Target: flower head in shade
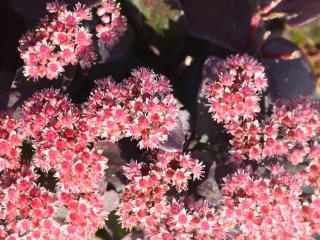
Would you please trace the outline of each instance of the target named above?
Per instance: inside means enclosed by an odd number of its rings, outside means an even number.
[[[127,22],[125,17],[121,13],[120,5],[114,0],[102,0],[101,5],[97,8],[96,13],[100,19],[100,23],[96,27],[96,35],[99,39],[100,44],[105,45],[109,49],[113,47],[117,42],[118,44],[119,39],[124,33],[127,29]]]

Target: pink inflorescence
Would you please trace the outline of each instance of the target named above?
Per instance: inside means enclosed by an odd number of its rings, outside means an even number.
[[[56,194],[55,209],[55,220],[59,225],[59,233],[58,237],[51,239],[56,239],[79,240],[88,239],[94,235],[96,231],[104,225],[107,214],[104,207],[103,200],[103,193],[97,192],[91,192],[82,194],[60,193]]]
[[[203,173],[203,165],[188,155],[184,155],[180,153],[170,153],[161,151],[155,154],[151,164],[132,162],[124,168],[125,174],[130,182],[126,187],[122,195],[119,210],[120,219],[123,227],[130,229],[139,225],[143,229],[150,238],[155,239],[167,240],[180,239],[224,239],[225,234],[213,208],[207,203],[201,201],[195,204],[195,208],[187,209],[182,202],[171,200],[167,195],[169,190],[173,187],[179,192],[187,189],[188,180],[194,179],[199,179]]]
[[[233,136],[230,142],[232,146],[230,153],[234,160],[239,161],[245,159],[261,161],[261,160],[272,157],[282,157],[296,165],[303,162],[305,157],[307,157],[316,138],[320,131],[319,124],[319,103],[309,98],[298,98],[287,100],[278,100],[270,104],[274,105],[271,116],[261,120],[256,115],[260,110],[259,102],[261,99],[261,93],[267,88],[267,81],[264,75],[264,67],[255,60],[247,55],[240,56],[236,55],[228,58],[217,65],[213,70],[216,79],[209,79],[205,93],[210,105],[209,111],[213,113],[213,119],[224,124],[225,129]],[[210,69],[212,62],[207,62]]]
[[[249,122],[243,122],[242,124],[232,123],[228,124],[228,131],[235,137],[230,141],[233,147],[231,153],[235,159],[242,159],[247,158],[251,160],[254,159],[260,161],[266,158],[281,157],[296,165],[303,162],[306,157],[313,159],[316,154],[312,150],[320,131],[320,123],[319,104],[314,100],[307,98],[297,98],[289,100],[279,100],[274,103],[272,114],[263,121],[256,120]]]
[[[27,100],[23,107],[23,122],[22,127],[28,136],[33,136],[34,140],[33,143],[35,148],[34,163],[35,166],[47,172],[51,169],[56,170],[56,175],[59,179],[60,190],[64,192],[89,192],[98,188],[99,183],[103,180],[106,167],[107,159],[100,154],[95,148],[89,148],[89,144],[93,141],[93,137],[90,133],[88,123],[82,120],[82,110],[70,102],[67,97],[59,93],[59,91],[51,89],[46,89],[35,94],[31,99]]]
[[[105,46],[110,49],[119,41],[119,38],[123,35],[127,28],[126,23],[126,18],[121,15],[120,8],[119,4],[114,0],[102,0],[101,6],[98,7],[96,12],[99,17],[101,22],[96,26],[96,35],[99,39],[100,44],[106,45]]]
[[[45,239],[45,236],[49,236],[47,232],[54,229],[49,229],[51,221],[52,221],[54,212],[53,201],[53,196],[43,188],[36,185],[35,181],[37,177],[29,166],[26,165],[14,170],[10,170],[3,173],[0,178],[1,186],[0,203],[1,209],[0,220],[1,218],[0,229],[0,235],[1,239],[11,240],[26,239]]]
[[[247,157],[251,159],[261,160],[261,148],[260,144],[261,132],[260,124],[256,116],[260,111],[260,102],[263,92],[267,87],[267,79],[266,79],[263,66],[250,56],[246,55],[235,55],[231,56],[225,60],[218,63],[213,69],[213,76],[207,79],[207,85],[205,90],[205,94],[210,105],[209,112],[212,112],[213,119],[219,123],[223,123],[225,128],[234,138],[230,141],[233,147],[230,152],[234,160],[240,161]],[[209,68],[213,67],[209,60],[207,64]]]
[[[31,78],[35,81],[45,77],[50,80],[58,78],[59,75],[66,70],[66,66],[80,64],[82,68],[88,68],[96,62],[97,57],[94,45],[94,40],[89,28],[85,27],[86,21],[92,20],[91,8],[85,6],[79,3],[75,5],[74,10],[68,10],[67,5],[56,1],[47,4],[47,10],[50,14],[43,18],[34,30],[24,35],[20,40],[19,52],[24,62],[24,75]],[[126,18],[120,14],[120,6],[113,0],[103,0],[97,7],[97,14],[101,22],[96,27],[96,34],[100,42],[110,49],[117,43],[126,30]]]
[[[302,208],[303,210],[303,215],[306,220],[310,225],[312,229],[312,231],[314,235],[318,234],[319,236],[320,232],[320,196],[318,195],[313,195],[311,201],[304,204]]]
[[[54,89],[45,89],[36,93],[23,104],[20,121],[15,120],[9,115],[2,115],[0,119],[2,124],[0,133],[1,155],[3,168],[0,177],[0,206],[2,210],[0,214],[0,237],[7,240],[29,239],[87,239],[103,224],[106,216],[104,200],[105,186],[104,171],[107,167],[108,160],[94,145],[97,137],[115,141],[127,136],[137,139],[141,148],[156,148],[158,144],[167,139],[169,133],[175,126],[179,110],[177,102],[171,93],[171,88],[168,79],[149,70],[142,68],[134,71],[130,77],[120,84],[113,82],[110,78],[98,81],[98,88],[94,90],[84,109],[70,101],[67,96]],[[169,153],[160,151],[154,154],[154,161],[151,165],[131,163],[127,175],[134,186],[138,180],[136,192],[123,193],[126,198],[142,197],[146,188],[155,193],[150,198],[141,209],[150,217],[149,221],[159,222],[160,231],[155,233],[156,227],[147,233],[167,240],[169,235],[183,239],[194,234],[205,237],[208,231],[212,234],[223,234],[223,232],[208,230],[217,220],[205,203],[189,210],[178,207],[183,205],[167,198],[166,194],[172,185],[177,191],[187,190],[188,181],[198,179],[203,173],[203,167],[200,162],[180,153]],[[21,159],[22,140],[34,149],[31,159]],[[124,226],[130,228],[135,226],[130,221],[139,213],[122,212]],[[158,212],[163,209],[167,215],[158,219],[153,209],[147,209],[154,203]],[[172,223],[176,221],[176,213],[179,213],[179,225],[176,229],[166,225],[166,221]],[[125,204],[134,205],[137,199],[131,199]],[[54,9],[59,9],[59,5],[50,5]],[[184,222],[185,216],[189,222]]]
[[[264,132],[264,145],[263,156],[285,156],[288,161],[295,165],[302,163],[309,154],[311,158],[315,158],[317,154],[316,152],[312,152],[313,146],[315,144],[320,133],[320,106],[318,101],[307,98],[295,98],[297,99],[285,100],[279,100],[275,102],[273,113],[267,121]]]
[[[21,56],[25,63],[24,70],[24,75],[35,80],[45,77],[48,79],[56,79],[59,75],[61,73],[65,71],[65,67],[70,64],[74,65],[78,63],[83,67],[88,67],[95,61],[96,57],[93,48],[92,36],[84,26],[82,21],[91,19],[91,14],[89,9],[79,3],[75,7],[73,11],[68,10],[67,5],[57,2],[47,4],[47,11],[51,14],[41,20],[37,27],[33,31],[26,34],[21,38],[19,49]]]
[[[22,112],[22,120],[18,122],[6,114],[2,116],[2,137],[14,147],[6,154],[10,164],[15,163],[14,167],[10,165],[1,172],[0,179],[0,237],[7,240],[56,239],[86,239],[94,234],[104,223],[106,215],[103,199],[105,191],[103,190],[104,172],[108,160],[91,144],[94,138],[87,125],[82,119],[82,110],[70,102],[67,97],[52,89],[46,89],[37,93],[25,102]],[[18,157],[14,157],[8,154],[21,144],[22,139],[30,143],[35,150],[31,160],[20,160],[21,152],[17,152]],[[45,183],[40,178],[46,177],[48,172],[54,172],[56,179],[47,181],[54,181],[55,188],[50,190],[44,187]],[[12,137],[20,133],[19,137]]]
[[[246,121],[240,124],[236,123],[228,123],[228,132],[233,135],[230,141],[232,148],[229,152],[234,160],[239,161],[247,158],[251,160],[255,160],[260,161],[262,160],[262,143],[261,145],[262,130],[260,122],[257,120],[252,121]]]
[[[103,79],[98,81],[98,86],[92,93],[86,107],[86,112],[87,118],[95,128],[97,136],[106,138],[111,141],[116,141],[123,137],[132,137],[139,141],[140,148],[156,148],[162,142],[167,140],[169,132],[175,127],[177,116],[178,118],[179,108],[176,100],[172,94],[168,79],[161,75],[157,75],[152,71],[144,68],[140,68],[133,71],[129,78],[118,84],[114,82],[109,78]]]
[[[300,171],[300,175],[299,175],[304,182],[305,185],[311,187],[313,192],[311,197],[309,201],[305,201],[303,208],[304,212],[304,216],[311,225],[314,233],[316,234],[320,234],[320,148],[317,141],[311,148],[308,154],[307,158],[311,161],[308,166],[304,169]]]
[[[104,222],[105,214],[103,206],[102,197],[96,193],[84,194],[76,194],[56,193],[50,192],[43,187],[39,187],[36,181],[38,177],[29,165],[23,165],[19,169],[7,171],[1,175],[0,180],[1,185],[0,204],[1,209],[0,220],[0,235],[1,239],[12,240],[32,240],[36,239],[51,240],[58,239],[77,240],[89,238]]]
[[[246,120],[252,120],[260,110],[259,100],[260,101],[262,92],[267,88],[267,80],[264,71],[264,67],[253,58],[246,54],[244,55],[234,55],[219,63],[213,70],[216,79],[209,79],[205,92],[210,106],[210,111],[214,120],[227,124],[231,122],[241,123]]]
[[[20,128],[22,133],[27,137],[31,137],[38,142],[42,137],[41,135],[49,126],[53,129],[60,130],[61,124],[65,127],[72,127],[72,123],[79,119],[80,114],[80,110],[73,104],[69,100],[66,95],[62,94],[59,90],[52,89],[46,89],[35,93],[31,98],[27,99],[22,107],[22,122]],[[48,134],[50,135],[50,131]]]
[[[235,239],[311,239],[312,235],[311,229],[309,223],[305,222],[303,217],[302,208],[299,197],[301,193],[301,187],[300,182],[293,177],[283,172],[278,171],[276,175],[271,174],[271,178],[263,178],[246,171],[241,170],[226,179],[222,192],[224,196],[224,202],[220,216],[227,222],[223,223],[229,228],[229,233]]]
[[[315,195],[316,195],[320,196],[320,146],[316,142],[311,148],[308,155],[308,159],[311,161],[309,165],[299,173],[307,185],[311,186],[314,190]]]
[[[132,162],[124,168],[125,175],[129,179],[130,183],[125,188],[121,197],[120,206],[118,212],[123,227],[130,229],[139,225],[152,239],[170,240],[177,239],[181,240],[186,239],[223,239],[225,234],[213,209],[205,202],[200,201],[191,209],[187,209],[182,202],[171,200],[168,196],[168,191],[173,187],[179,192],[187,189],[188,180],[192,179],[199,179],[203,173],[203,166],[199,161],[181,153],[170,153],[161,151],[154,154],[151,164]]]
[[[0,116],[0,172],[7,169],[15,169],[19,167],[20,153],[21,152],[22,138],[18,130],[18,122],[12,117],[10,113],[2,113]]]

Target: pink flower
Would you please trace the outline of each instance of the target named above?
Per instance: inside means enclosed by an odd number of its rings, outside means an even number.
[[[107,167],[108,159],[103,156],[97,149],[90,147],[90,143],[94,140],[94,136],[91,132],[87,122],[83,121],[81,110],[73,104],[64,96],[52,89],[46,89],[35,94],[31,99],[27,100],[23,107],[23,114],[24,120],[22,124],[21,129],[27,137],[33,136],[33,145],[36,150],[33,161],[35,166],[47,172],[53,169],[56,173],[55,175],[59,180],[58,186],[62,192],[70,192],[77,193],[86,192],[91,192],[99,188],[99,184],[104,180],[104,171]]]
[[[20,167],[20,162],[19,164],[21,149],[22,141],[22,137],[18,129],[18,122],[14,119],[10,113],[2,113],[0,116],[0,172],[7,169],[16,169]]]
[[[94,233],[104,223],[105,217],[101,193],[97,192],[93,192],[85,194],[69,194],[56,192],[52,193],[37,184],[37,176],[28,165],[24,165],[20,169],[14,170],[10,170],[1,175],[0,180],[1,186],[0,205],[1,209],[0,220],[0,236],[5,239],[46,239],[50,240],[59,239],[85,239]]]
[[[213,71],[216,79],[208,79],[207,87],[205,91],[210,107],[209,112],[212,112],[212,116],[215,121],[226,123],[235,122],[240,123],[245,120],[254,120],[256,113],[260,112],[259,100],[260,101],[262,92],[267,88],[267,81],[264,72],[264,67],[254,59],[248,55],[234,55],[219,63]]]
[[[239,171],[226,179],[225,184],[222,190],[225,204],[219,216],[226,220],[225,225],[229,227],[229,232],[238,239],[252,239],[261,238],[268,239],[272,238],[279,239],[299,238],[300,239],[311,238],[312,234],[309,223],[304,221],[302,213],[302,207],[299,200],[299,196],[301,192],[296,186],[300,186],[296,179],[283,172],[277,175],[273,175],[269,178],[263,178],[252,174],[249,172]]]
[[[113,47],[118,42],[120,37],[124,34],[127,29],[126,23],[126,18],[121,15],[120,8],[119,4],[114,0],[103,0],[101,5],[97,8],[96,12],[100,19],[100,23],[96,27],[96,35],[99,39],[100,44],[105,45],[109,49]]]
[[[299,98],[288,100],[280,100],[270,103],[274,106],[272,115],[258,120],[256,113],[260,112],[259,102],[261,98],[261,94],[267,85],[263,67],[253,59],[247,55],[240,56],[236,55],[228,58],[220,63],[213,69],[216,79],[209,79],[205,93],[210,105],[209,112],[213,112],[213,119],[224,124],[225,129],[234,137],[230,140],[232,147],[230,153],[233,159],[239,162],[245,159],[261,161],[266,158],[277,157],[281,156],[295,165],[302,163],[308,154],[316,136],[319,132],[319,104],[315,101],[308,98]],[[210,68],[212,63],[210,61],[206,63]]]
[[[169,200],[168,192],[170,187],[174,187],[179,191],[187,189],[187,181],[192,174],[192,170],[197,166],[200,168],[201,176],[203,166],[200,166],[197,160],[193,159],[188,155],[158,151],[151,155],[153,163],[149,164],[132,162],[124,168],[125,174],[130,182],[126,187],[123,192],[118,212],[123,227],[130,229],[139,225],[151,239],[209,239],[226,239],[226,234],[216,215],[215,210],[208,203],[201,201],[197,202],[194,207],[187,209],[182,202],[174,200]]]
[[[90,11],[83,5],[77,4],[73,11],[68,11],[67,5],[56,2],[47,4],[47,9],[50,15],[43,18],[35,29],[21,38],[19,49],[21,57],[25,61],[24,74],[27,77],[31,77],[35,82],[39,78],[45,77],[50,80],[58,78],[61,73],[65,71],[65,67],[70,64],[74,65],[80,63],[83,68],[91,65],[95,61],[96,57],[93,51],[92,35],[83,26],[83,21],[90,20],[91,16]]]
[[[148,69],[141,68],[133,71],[129,78],[118,84],[113,82],[111,78],[102,79],[97,82],[98,86],[92,93],[86,107],[85,114],[95,130],[97,135],[113,142],[125,137],[132,137],[139,141],[139,148],[154,148],[158,147],[160,143],[166,141],[169,134],[175,126],[178,115],[179,109],[177,102],[172,94],[168,79],[163,76],[159,75]]]
[[[293,164],[296,165],[303,162],[305,157],[308,155],[314,142],[314,138],[318,135],[320,128],[319,122],[320,118],[319,109],[319,105],[317,101],[306,98],[296,98],[289,101],[279,100],[275,102],[273,113],[268,120],[267,128],[272,129],[272,134],[269,133],[265,135],[264,140],[266,143],[272,140],[274,141],[273,145],[280,144],[282,149],[277,154],[277,150],[275,155],[287,155],[287,159]]]

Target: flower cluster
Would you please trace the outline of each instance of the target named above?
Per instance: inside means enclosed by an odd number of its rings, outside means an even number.
[[[261,125],[258,120],[252,121],[244,122],[240,124],[234,123],[228,123],[228,132],[234,137],[230,141],[232,148],[230,151],[232,158],[236,161],[240,161],[246,158],[246,157],[251,160],[253,159],[261,161],[262,157],[262,148],[263,148],[261,143],[262,131]]]
[[[123,137],[132,137],[138,140],[140,148],[156,148],[159,144],[167,139],[169,133],[175,126],[179,110],[177,102],[173,95],[170,93],[171,89],[168,80],[164,76],[155,74],[154,72],[144,68],[140,68],[133,71],[131,76],[118,85],[109,78],[103,79],[98,81],[98,86],[92,93],[86,107],[86,112],[87,118],[97,131],[96,135],[112,141],[116,141]]]
[[[267,80],[264,71],[264,67],[253,58],[246,54],[244,55],[234,55],[219,63],[214,68],[209,60],[206,64],[212,69],[212,74],[209,74],[210,78],[205,79],[207,83],[204,93],[210,105],[209,112],[212,112],[213,119],[219,123],[223,123],[225,128],[234,138],[230,141],[233,147],[230,152],[234,160],[239,161],[243,160],[247,155],[251,159],[261,160],[261,148],[260,143],[261,133],[260,124],[257,120],[257,113],[261,112],[260,103],[262,93],[267,87]]]
[[[43,239],[42,237],[48,236],[48,231],[50,231],[52,218],[54,213],[54,209],[52,205],[53,199],[52,195],[43,188],[36,186],[35,181],[37,177],[29,166],[25,165],[15,170],[11,170],[7,171],[1,175],[1,189],[0,200],[1,212],[0,216],[1,222],[0,235],[1,239],[15,240],[20,239]]]
[[[198,204],[197,208],[189,211],[180,203],[175,200],[169,200],[168,192],[172,186],[179,192],[187,189],[188,180],[192,178],[195,179],[201,178],[203,167],[197,160],[193,159],[188,155],[184,155],[180,153],[171,153],[160,151],[152,154],[151,164],[139,163],[132,161],[124,170],[126,176],[130,182],[125,188],[122,195],[118,213],[119,213],[123,228],[132,228],[136,226],[141,226],[144,231],[153,239],[193,239],[192,236],[197,236],[197,239],[208,239],[207,235],[213,236],[214,233],[211,227],[218,221],[206,203]]]
[[[82,113],[80,109],[69,101],[67,97],[52,89],[46,89],[35,94],[34,97],[26,101],[23,107],[23,126],[25,134],[29,137],[34,136],[34,146],[36,150],[34,158],[34,165],[39,168],[47,172],[52,169],[56,172],[55,176],[59,178],[60,190],[64,192],[71,192],[75,193],[88,192],[99,188],[99,184],[104,178],[104,170],[106,167],[107,159],[105,158],[93,148],[89,148],[89,144],[94,140],[90,133],[88,124],[82,120]],[[83,181],[78,181],[80,177]]]
[[[21,151],[22,139],[18,131],[18,124],[16,120],[12,117],[10,113],[4,113],[0,115],[0,172],[6,169],[15,169],[19,167],[20,153]]]
[[[252,160],[254,159],[259,161],[268,157],[282,157],[296,165],[303,162],[306,157],[312,159],[316,157],[315,151],[312,153],[313,146],[316,142],[320,129],[320,123],[319,104],[315,101],[308,98],[298,98],[289,100],[279,100],[274,103],[273,113],[263,121],[256,120],[249,122],[245,122],[239,125],[231,122],[228,126],[228,131],[235,137],[230,141],[234,149],[230,151],[235,160],[241,160],[245,158]]]
[[[55,239],[81,240],[86,239],[94,235],[97,230],[102,227],[104,223],[106,218],[106,214],[105,209],[103,203],[103,194],[99,192],[91,192],[93,193],[77,194],[73,194],[61,193],[57,194],[55,204],[56,205],[55,212],[55,221],[59,223],[59,227],[60,231],[58,236]]]
[[[319,114],[320,107],[319,102],[308,98],[298,98],[285,101],[281,100],[276,101],[274,108],[273,113],[267,121],[265,132],[270,134],[265,134],[264,139],[265,145],[267,145],[264,150],[264,155],[268,156],[276,155],[280,156],[285,155],[287,160],[296,165],[303,162],[310,152],[310,158],[319,158],[319,151],[316,151],[316,147],[313,146],[317,140],[320,130],[320,112]]]
[[[274,102],[271,115],[263,119],[259,118],[261,94],[267,87],[263,66],[247,55],[235,55],[220,63],[214,70],[215,79],[208,80],[206,92],[213,118],[224,126],[228,133],[232,135],[230,152],[235,160],[247,159],[260,161],[271,158],[286,159],[295,165],[310,160],[309,165],[301,171],[298,180],[278,165],[272,167],[266,166],[264,174],[241,169],[226,178],[222,190],[222,203],[211,206],[208,202],[200,200],[191,203],[180,197],[188,188],[188,181],[200,179],[204,172],[202,163],[181,152],[168,152],[158,149],[160,144],[167,140],[169,135],[176,125],[179,111],[178,103],[171,93],[171,87],[168,79],[145,68],[135,69],[129,77],[119,84],[108,78],[98,80],[95,88],[83,108],[71,102],[68,97],[53,89],[42,90],[26,101],[22,108],[22,120],[16,121],[11,114],[1,114],[0,119],[0,238],[10,240],[29,239],[87,239],[103,224],[106,214],[103,200],[105,192],[105,176],[108,160],[95,145],[97,139],[115,142],[125,137],[131,137],[137,141],[140,148],[151,149],[140,162],[132,161],[123,168],[128,181],[121,195],[118,213],[123,227],[130,229],[139,226],[149,238],[162,240],[215,239],[310,239],[313,234],[319,233],[320,217],[319,169],[320,149],[318,143],[320,111],[319,102],[306,98],[299,98],[288,101],[280,100]],[[54,15],[42,22],[42,28],[59,27],[60,33],[81,27],[81,21],[90,19],[88,9],[78,4],[73,12],[67,10],[66,5],[55,2],[48,5],[47,10]],[[108,47],[113,46],[117,35],[122,34],[125,23],[114,1],[106,1],[96,10],[103,23],[97,37]],[[21,160],[22,141],[32,145],[34,152],[30,160]],[[308,199],[300,199],[302,182],[314,188],[314,194]],[[31,44],[31,40],[22,43],[25,52],[41,49]],[[40,179],[53,175],[54,186],[51,190]],[[45,63],[35,63],[46,65],[59,50],[52,48]],[[54,44],[54,30],[50,34],[48,48]],[[37,30],[34,36],[49,37]],[[71,41],[78,41],[75,35]]]
[[[248,92],[255,93],[254,109],[242,112],[237,110],[237,101],[242,101],[239,92],[244,93],[248,83],[246,78],[241,79],[241,74],[244,70],[238,68],[237,62],[241,59],[246,59],[247,62],[254,61],[246,55],[242,57],[237,55],[229,58],[218,65],[214,70],[213,74],[218,79],[209,79],[206,89],[206,95],[211,106],[209,111],[213,112],[213,118],[218,122],[222,122],[225,128],[232,136],[230,142],[232,146],[230,152],[233,158],[238,161],[245,159],[261,161],[267,159],[273,159],[277,161],[286,160],[295,165],[302,163],[309,163],[306,167],[299,171],[299,181],[290,176],[282,169],[278,167],[273,167],[268,179],[248,172],[240,171],[226,179],[223,189],[224,201],[218,213],[220,218],[228,219],[223,224],[226,234],[236,239],[310,239],[313,234],[319,233],[319,189],[320,149],[318,144],[320,129],[319,101],[306,97],[287,100],[277,100],[271,103],[271,116],[255,116],[260,110],[258,103],[261,92],[265,89],[267,84],[258,77],[259,81],[251,86]],[[313,192],[309,199],[300,199],[302,183],[313,187]],[[257,70],[259,76],[263,76],[263,66]],[[236,83],[233,76],[239,76]],[[210,60],[207,67],[212,69]]]
[[[308,165],[306,169],[302,170],[300,173],[300,175],[307,185],[311,186],[313,188],[316,195],[320,196],[320,148],[316,142],[313,147],[312,146],[308,155],[308,159],[311,160],[310,164]]]
[[[222,191],[223,195],[222,204],[213,207],[203,200],[187,206],[182,200],[177,200],[168,193],[174,188],[178,191],[187,190],[187,181],[193,173],[196,177],[201,176],[201,166],[197,161],[193,160],[188,156],[177,153],[158,152],[152,159],[150,164],[133,162],[124,168],[125,174],[130,181],[123,191],[118,212],[122,226],[130,229],[139,225],[149,238],[162,240],[173,239],[226,239],[230,238],[237,239],[310,239],[318,229],[319,201],[315,199],[311,204],[303,206],[300,201],[301,189],[301,181],[289,174],[280,166],[273,166],[268,173],[269,177],[262,177],[249,170],[240,170],[226,178]],[[190,170],[185,170],[188,165]]]
[[[302,213],[302,208],[299,197],[301,193],[301,186],[299,181],[282,171],[275,174],[273,172],[269,178],[265,178],[254,175],[249,171],[240,170],[226,179],[224,187],[222,189],[224,196],[224,202],[220,217],[226,219],[225,223],[228,227],[231,235],[236,239],[310,239],[312,234],[309,223],[305,222]]]
[[[107,48],[111,48],[119,41],[119,37],[123,35],[126,30],[126,18],[121,15],[119,4],[117,4],[115,0],[103,0],[101,4],[97,9],[97,14],[100,18],[101,23],[96,26],[96,30],[97,34],[96,35],[99,39],[100,44],[104,44]]]
[[[311,202],[308,202],[304,204],[302,208],[303,214],[303,216],[310,225],[312,229],[313,235],[320,234],[320,199],[319,195],[317,196],[313,196]]]
[[[90,145],[95,137],[90,134],[88,126],[81,118],[82,114],[81,109],[73,104],[64,96],[54,89],[45,89],[26,101],[23,107],[21,121],[17,121],[8,115],[1,116],[1,157],[7,161],[2,163],[3,167],[0,177],[0,239],[14,240],[21,239],[29,240],[34,239],[85,239],[95,233],[97,229],[103,225],[106,215],[103,200],[104,190],[100,187],[104,179],[104,173],[108,159],[103,156],[95,147]],[[35,151],[31,160],[20,161],[21,154],[19,148],[23,140],[31,143]],[[52,170],[55,174],[56,180],[48,179],[43,181],[54,181],[54,191],[47,189],[41,178],[46,178]]]
[[[61,73],[65,71],[66,66],[80,64],[82,68],[88,68],[96,61],[97,57],[94,47],[93,37],[89,29],[85,27],[85,22],[92,19],[91,9],[79,3],[75,6],[73,10],[68,10],[67,5],[56,1],[47,4],[47,10],[50,14],[43,18],[38,25],[33,31],[26,34],[20,39],[20,44],[19,49],[21,57],[25,63],[24,70],[24,75],[35,80],[45,77],[50,80],[58,78]],[[102,1],[98,9],[97,13],[101,18],[102,24],[97,25],[97,37],[110,48],[116,44],[124,33],[126,29],[126,20],[120,13],[120,9],[114,0]]]
[[[68,239],[85,239],[94,233],[104,222],[105,215],[101,197],[96,194],[85,194],[80,196],[77,194],[55,193],[50,192],[43,187],[39,187],[36,181],[38,177],[29,165],[23,165],[19,169],[7,171],[1,175],[0,179],[1,185],[0,203],[1,211],[0,218],[1,222],[0,227],[0,235],[1,239],[12,240],[26,240],[37,239],[41,240]]]
[[[212,70],[215,77],[215,79],[210,79],[205,90],[206,95],[210,106],[209,112],[212,112],[212,116],[214,120],[227,124],[231,122],[240,123],[246,120],[253,120],[258,112],[260,112],[260,108],[259,101],[260,101],[262,92],[266,89],[267,85],[267,79],[266,79],[263,66],[250,56],[245,54],[246,55],[234,55],[221,62]]]
[[[44,89],[25,101],[18,121],[8,114],[1,116],[1,156],[3,168],[0,177],[1,183],[0,206],[2,210],[0,217],[0,233],[2,238],[10,240],[21,239],[86,239],[96,231],[104,222],[106,215],[103,201],[105,190],[105,176],[104,171],[107,167],[108,160],[95,145],[97,138],[105,137],[110,141],[116,141],[126,136],[131,136],[140,141],[140,147],[153,148],[166,138],[175,125],[175,121],[179,110],[177,103],[171,92],[169,81],[164,77],[142,68],[134,71],[131,76],[119,85],[108,78],[98,81],[98,88],[94,90],[84,109],[70,101],[67,96],[54,89]],[[154,197],[160,200],[152,202],[169,209],[175,206],[164,196],[172,185],[179,191],[187,189],[188,179],[198,179],[202,174],[203,167],[198,161],[179,153],[158,152],[155,156],[155,162],[150,165],[154,176],[135,178],[141,185],[141,197],[144,192],[144,187],[152,189],[156,184],[163,193],[156,197],[156,191]],[[34,149],[31,159],[24,159],[20,161],[21,155],[20,147],[23,140]],[[147,165],[135,164],[141,174],[148,169],[141,169]],[[198,213],[198,219],[202,218],[210,213]],[[51,5],[52,9],[58,9],[60,5]],[[144,208],[147,212],[150,205],[146,204]],[[136,174],[128,171],[128,175]]]
[[[305,201],[303,206],[304,216],[311,225],[314,233],[320,234],[320,148],[318,143],[314,143],[309,152],[307,158],[311,161],[307,167],[299,172],[299,176],[306,186],[312,187],[313,193],[310,199],[308,199],[312,201]]]
[[[319,118],[319,102],[306,98],[299,98],[288,100],[278,100],[273,104],[272,115],[261,120],[256,115],[260,110],[259,102],[261,99],[261,93],[268,86],[264,74],[264,68],[253,59],[247,55],[240,56],[236,55],[221,62],[217,67],[213,69],[214,75],[218,78],[209,80],[206,90],[206,95],[210,104],[209,112],[213,112],[213,118],[218,122],[223,122],[225,128],[233,137],[230,142],[232,146],[230,152],[234,160],[239,161],[245,159],[256,160],[260,161],[269,157],[283,157],[295,165],[302,163],[309,153],[312,145],[320,131]],[[252,103],[250,107],[246,106],[246,100]]]
[[[47,89],[35,93],[31,98],[27,99],[22,107],[23,111],[22,115],[23,120],[20,127],[21,132],[27,137],[33,137],[36,141],[40,140],[42,132],[47,126],[51,125],[53,128],[58,129],[61,127],[56,124],[62,124],[71,126],[78,119],[79,115],[79,109],[77,109],[75,105],[71,103],[65,95],[60,94],[59,90],[51,89]],[[69,117],[63,121],[61,119]],[[55,128],[54,125],[57,125]],[[50,138],[47,140],[51,140]]]
[[[30,77],[36,80],[39,78],[56,79],[61,72],[65,71],[65,66],[70,64],[74,65],[79,63],[84,67],[89,67],[96,58],[96,56],[93,50],[93,44],[90,33],[84,26],[82,22],[91,19],[91,13],[86,7],[80,4],[77,4],[73,11],[69,11],[66,5],[56,2],[47,4],[47,9],[50,15],[42,19],[37,27],[33,31],[28,33],[21,38],[19,49],[21,56],[25,63],[24,73],[26,77]]]

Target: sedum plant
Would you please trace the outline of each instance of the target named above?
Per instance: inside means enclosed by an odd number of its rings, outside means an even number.
[[[166,240],[289,239],[310,240],[320,235],[320,220],[320,100],[311,94],[288,94],[279,82],[273,82],[278,64],[298,63],[307,67],[306,62],[288,42],[266,38],[264,21],[282,16],[276,7],[284,8],[283,14],[291,13],[278,1],[259,1],[254,9],[252,1],[247,43],[243,42],[242,35],[228,39],[228,34],[217,26],[209,31],[198,25],[202,17],[193,22],[194,15],[190,13],[191,9],[206,11],[201,4],[196,6],[189,1],[160,2],[156,0],[140,1],[122,1],[123,8],[114,0],[98,0],[75,4],[73,8],[62,2],[57,1],[46,4],[47,16],[41,18],[38,24],[20,38],[18,49],[23,65],[20,78],[18,72],[7,98],[6,109],[0,113],[0,240],[56,240],[93,239],[103,232],[111,239],[120,239],[117,232],[121,228],[127,235],[124,239],[145,239]],[[156,12],[157,22],[167,21],[168,10],[179,15],[172,25],[181,27],[182,11],[174,11],[174,5],[184,9],[190,35],[229,49],[220,57],[210,57],[205,61],[194,61],[188,54],[181,63],[181,55],[172,52],[172,59],[164,63],[164,35],[175,37],[168,24],[158,37],[159,27],[151,24],[141,27],[146,12],[138,13],[132,7],[143,5],[143,11]],[[180,76],[199,82],[195,96],[188,95],[195,84],[181,81]],[[222,9],[242,6],[226,1],[215,6]],[[187,102],[197,99],[197,109],[191,109]],[[196,39],[189,39],[184,46],[189,55],[194,49],[185,47]],[[21,94],[13,105],[14,93],[19,90]],[[134,34],[139,43],[131,49]],[[285,52],[273,48],[278,44],[285,48]],[[199,67],[203,68],[202,75],[195,77]],[[106,74],[121,68],[121,74]],[[117,224],[110,225],[116,215]],[[249,45],[245,51],[237,49]],[[157,72],[165,72],[170,79]],[[207,44],[201,41],[197,47]],[[100,69],[107,70],[100,75]],[[144,57],[149,60],[139,62]],[[158,67],[161,71],[151,70]]]

